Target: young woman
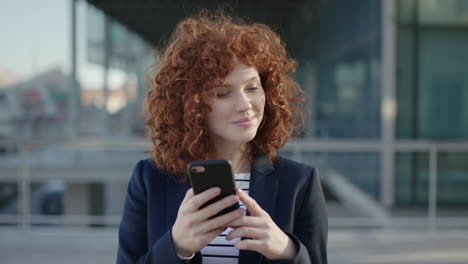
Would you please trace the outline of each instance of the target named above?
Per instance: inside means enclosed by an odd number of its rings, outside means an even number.
[[[117,263],[283,263],[327,263],[327,218],[324,198],[317,170],[312,167],[280,157],[276,153],[302,121],[302,89],[289,75],[296,69],[296,62],[289,58],[279,36],[263,24],[247,24],[222,15],[210,16],[205,15],[186,19],[179,23],[161,61],[151,89],[146,97],[148,136],[152,143],[151,158],[138,162],[130,180],[119,232],[119,244]],[[193,160],[226,159],[231,161],[238,188],[237,193],[201,209],[200,206],[218,195],[220,188],[212,188],[195,196],[187,180],[187,164]],[[242,205],[239,209],[215,218],[209,218],[221,210],[238,202]]]

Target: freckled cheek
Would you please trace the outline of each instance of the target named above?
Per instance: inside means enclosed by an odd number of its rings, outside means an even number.
[[[211,120],[215,120],[218,124],[220,121],[224,121],[228,119],[229,115],[232,111],[228,106],[220,104],[214,104],[212,105],[211,106],[211,112],[209,112],[209,116]]]
[[[255,105],[257,109],[263,111],[265,103],[265,95],[263,94],[256,96],[253,98],[252,99],[253,104]]]

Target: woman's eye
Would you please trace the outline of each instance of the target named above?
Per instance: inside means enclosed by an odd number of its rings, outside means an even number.
[[[260,89],[256,86],[251,87],[247,88],[248,91],[254,91]]]
[[[228,94],[229,96],[229,92],[219,92],[215,95],[219,98],[222,98],[227,96]]]

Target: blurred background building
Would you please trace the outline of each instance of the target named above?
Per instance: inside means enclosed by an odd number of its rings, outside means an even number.
[[[144,138],[142,103],[148,87],[145,75],[152,76],[148,67],[158,60],[162,46],[179,20],[204,8],[213,9],[220,7],[249,20],[268,24],[283,37],[290,54],[300,63],[295,76],[307,94],[307,122],[303,134],[292,139],[280,154],[320,168],[329,209],[330,230],[348,228],[416,228],[434,230],[449,228],[468,229],[468,0],[351,0],[227,1],[205,0],[185,1],[153,0],[123,1],[101,0],[62,0],[32,1],[22,0],[1,3],[2,47],[0,51],[0,226],[23,230],[44,226],[116,228],[119,223],[128,180],[136,162],[149,156],[143,152],[150,146]]]

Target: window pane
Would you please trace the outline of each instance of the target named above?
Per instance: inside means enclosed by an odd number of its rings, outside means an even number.
[[[418,93],[419,94],[418,123],[418,136],[421,138],[444,139],[468,139],[468,103],[468,60],[468,31],[448,30],[443,31],[435,30],[421,32],[419,69],[420,69]]]
[[[63,201],[63,197],[65,186],[62,181],[50,181],[46,182],[33,182],[30,186],[30,206],[30,214],[49,215],[62,215],[64,211]]]
[[[416,100],[416,90],[414,89],[416,74],[414,73],[415,55],[415,51],[414,47],[415,43],[414,34],[409,30],[405,28],[400,28],[398,32],[398,47],[397,80],[397,93],[398,101],[396,127],[396,134],[397,138],[401,138],[410,139],[415,137],[415,122],[416,114],[415,107],[418,105],[413,102]]]
[[[18,214],[18,185],[16,182],[12,181],[0,181],[0,215],[11,215]],[[1,220],[0,223],[1,225]]]
[[[438,156],[439,160],[438,165],[438,199],[439,205],[446,205],[463,204],[468,206],[468,153],[440,153]]]
[[[317,98],[317,118],[318,122],[317,129],[318,136],[324,138],[377,138],[380,134],[380,66],[381,60],[380,49],[381,27],[381,12],[380,1],[359,0],[361,1],[331,1],[324,5],[321,16],[319,44],[318,89]]]
[[[396,167],[395,176],[396,196],[395,201],[397,205],[397,210],[401,206],[413,206],[420,209],[422,215],[427,213],[429,182],[429,165],[428,161],[429,155],[426,153],[398,153],[396,156]],[[468,153],[439,153],[437,157],[438,159],[437,168],[437,199],[439,214],[460,215],[453,208],[467,208],[468,204],[468,192],[465,191],[468,189]]]
[[[397,138],[426,139],[468,139],[468,103],[468,76],[468,30],[458,29],[420,29],[416,32],[407,28],[399,28],[398,53],[397,91],[398,103]]]
[[[419,24],[440,24],[463,25],[468,25],[468,1],[464,0],[418,0],[418,8]]]
[[[396,158],[395,183],[396,197],[395,201],[397,205],[400,204],[406,204],[419,205],[423,206],[427,205],[428,187],[428,153],[397,153]]]

